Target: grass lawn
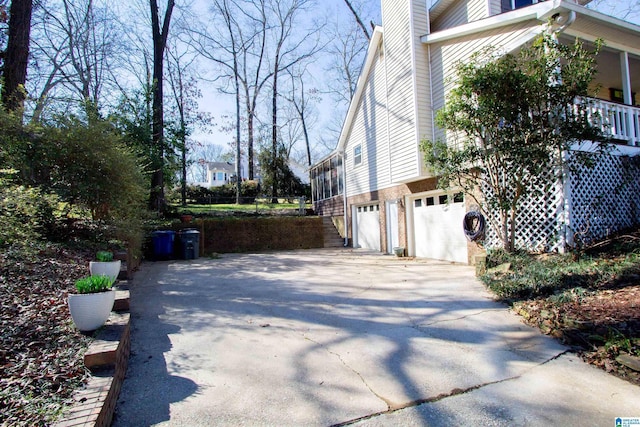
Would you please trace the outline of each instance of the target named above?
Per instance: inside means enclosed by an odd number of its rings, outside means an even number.
[[[177,205],[172,206],[180,214],[185,213],[197,215],[205,215],[211,213],[231,213],[235,212],[254,213],[265,213],[283,210],[296,210],[300,207],[298,203],[267,203],[266,200],[260,200],[256,203],[250,204],[189,204],[185,207]],[[304,208],[310,208],[311,204],[306,204]]]

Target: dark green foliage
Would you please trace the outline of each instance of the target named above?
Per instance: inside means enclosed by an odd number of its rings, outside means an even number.
[[[58,194],[63,201],[88,209],[94,219],[103,219],[124,218],[135,215],[143,207],[145,194],[145,183],[135,156],[122,142],[115,128],[107,121],[97,120],[88,125],[73,117],[61,118],[43,129],[43,136],[35,139],[25,157],[36,157],[40,160],[30,166],[33,184],[39,185]]]
[[[99,251],[96,253],[96,257],[97,261],[104,262],[109,262],[113,261],[113,253],[109,251]]]
[[[195,204],[229,204],[236,203],[236,183],[231,183],[222,186],[206,188],[199,186],[187,186],[186,191],[186,196],[188,203]],[[251,180],[241,182],[241,203],[253,203],[260,192],[260,186],[257,181]],[[168,193],[168,198],[176,204],[180,198],[179,189],[176,189],[174,192]]]
[[[310,192],[297,176],[293,172],[289,166],[288,161],[288,156],[284,147],[280,145],[279,150],[275,158],[271,151],[264,149],[259,152],[258,159],[261,168],[262,184],[265,191],[271,196],[278,195],[283,196],[299,196],[306,195]]]
[[[603,287],[614,287],[619,283],[634,277],[640,272],[640,248],[636,243],[636,252],[631,252],[614,260],[586,257],[576,260],[573,254],[563,254],[533,255],[520,252],[509,254],[504,250],[488,252],[487,264],[489,268],[508,262],[511,266],[508,272],[488,272],[480,278],[485,285],[501,299],[509,301],[543,297],[559,293],[569,289],[591,289]]]
[[[44,193],[40,189],[19,185],[11,178],[12,174],[8,171],[0,171],[0,247],[16,244],[24,246],[34,241],[39,240],[50,235],[55,225],[54,211],[58,201],[56,196]]]
[[[84,294],[97,293],[107,291],[111,289],[112,285],[111,279],[107,276],[101,275],[96,276],[89,276],[79,279],[75,283],[75,288],[79,294]]]

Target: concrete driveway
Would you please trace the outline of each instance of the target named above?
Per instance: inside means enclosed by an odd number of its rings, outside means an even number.
[[[441,262],[402,259],[367,251],[327,249],[256,254],[224,254],[222,258],[146,263],[131,283],[132,351],[129,368],[116,411],[114,426],[172,425],[179,426],[309,426],[352,425],[365,426],[479,425],[514,426],[585,425],[614,426],[616,417],[640,417],[640,389],[583,363],[559,344],[524,324],[504,306],[493,301],[474,276],[473,268]]]

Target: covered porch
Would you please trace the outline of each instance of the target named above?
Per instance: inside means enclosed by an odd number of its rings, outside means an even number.
[[[582,41],[587,49],[594,49],[596,40],[600,38],[605,42],[596,58],[597,75],[590,88],[593,98],[590,103],[591,112],[598,113],[602,121],[602,129],[615,143],[633,146],[640,146],[640,98],[637,94],[640,90],[640,27],[621,20],[592,11],[581,9],[574,22],[558,34],[558,40],[564,44],[573,44],[577,38]]]

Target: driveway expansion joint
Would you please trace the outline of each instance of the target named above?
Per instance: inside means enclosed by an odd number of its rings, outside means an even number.
[[[524,373],[519,375],[479,384],[464,389],[456,388],[447,393],[442,393],[436,396],[423,399],[419,399],[399,405],[389,405],[387,410],[374,413],[343,422],[331,425],[331,427],[340,427],[352,425],[356,423],[392,413],[406,409],[417,407],[426,404],[433,403],[444,400],[448,398],[463,395],[483,388],[489,386],[503,383],[519,379],[523,376]],[[559,358],[572,351],[568,349],[536,365],[525,371],[527,372],[549,363]]]
[[[502,309],[490,309],[486,310],[483,310],[466,315],[458,317],[439,320],[415,326],[419,327],[432,326],[438,324],[451,322],[465,319],[481,315],[485,313],[494,312],[500,312]]]

